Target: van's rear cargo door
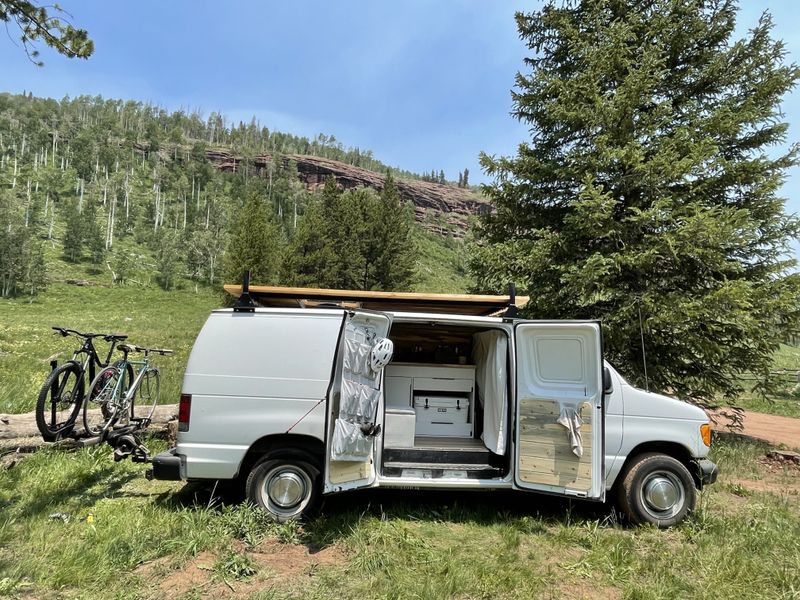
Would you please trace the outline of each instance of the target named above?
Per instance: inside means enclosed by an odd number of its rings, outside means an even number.
[[[327,493],[371,486],[376,482],[376,448],[380,447],[383,415],[383,370],[374,373],[370,365],[371,350],[377,341],[387,336],[391,323],[390,317],[384,313],[361,310],[346,312],[337,354],[333,381],[328,399],[326,459],[323,490]]]
[[[527,322],[515,325],[516,373],[515,399],[517,423],[515,441],[515,487],[594,499],[603,499],[605,493],[603,479],[602,352],[601,328],[598,322]]]

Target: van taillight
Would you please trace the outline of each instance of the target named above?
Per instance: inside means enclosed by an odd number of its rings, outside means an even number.
[[[181,394],[179,403],[178,422],[178,431],[184,432],[189,430],[189,425],[191,406],[191,394]]]

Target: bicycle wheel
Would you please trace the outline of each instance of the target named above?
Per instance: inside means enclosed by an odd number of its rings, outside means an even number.
[[[84,384],[82,370],[76,362],[66,362],[51,372],[46,379],[38,395],[36,407],[36,418],[37,426],[45,441],[54,441],[67,435],[72,431],[79,412],[83,395]]]
[[[100,371],[90,385],[83,406],[83,420],[86,431],[91,435],[99,435],[109,423],[113,424],[118,411],[121,391],[120,379],[125,376],[120,368],[113,366],[109,366]]]
[[[160,397],[160,371],[156,368],[150,368],[145,373],[137,390],[136,389],[138,398],[134,398],[131,403],[130,412],[132,420],[147,420],[151,419]]]

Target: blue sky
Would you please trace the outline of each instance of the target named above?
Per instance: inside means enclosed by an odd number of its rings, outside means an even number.
[[[535,10],[540,2],[456,0],[425,1],[331,0],[260,1],[138,0],[134,1],[62,0],[74,23],[88,30],[97,48],[90,61],[70,61],[42,47],[43,69],[30,64],[23,52],[0,34],[0,90],[55,97],[91,94],[153,102],[170,109],[198,109],[206,114],[218,110],[237,122],[255,115],[263,125],[301,135],[332,134],[345,145],[370,149],[383,162],[414,171],[443,170],[453,180],[462,168],[470,168],[470,182],[485,181],[478,164],[478,153],[513,154],[518,142],[527,137],[526,128],[508,116],[511,105],[509,91],[526,51],[517,34],[513,19],[514,10]],[[775,19],[775,36],[785,40],[790,60],[800,64],[800,31],[796,26],[796,2],[789,0],[741,0],[740,31],[753,26],[762,10],[769,10]],[[795,90],[782,106],[791,125],[787,143],[800,142],[800,90]],[[800,169],[792,170],[784,187],[789,212],[800,212]]]

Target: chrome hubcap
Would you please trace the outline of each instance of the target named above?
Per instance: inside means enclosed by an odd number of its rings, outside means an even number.
[[[293,507],[302,501],[306,494],[306,485],[304,479],[296,473],[291,471],[282,471],[274,474],[268,481],[267,486],[267,492],[270,500],[279,507],[284,509]]]
[[[640,497],[643,508],[654,518],[660,520],[669,519],[680,513],[686,502],[686,494],[683,482],[675,473],[665,470],[652,473],[644,481],[640,491]]]
[[[664,476],[655,476],[646,483],[645,490],[645,498],[648,504],[657,511],[667,511],[673,508],[679,500],[680,494],[674,483]]]

